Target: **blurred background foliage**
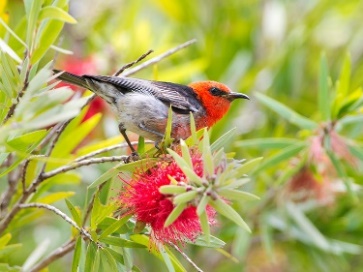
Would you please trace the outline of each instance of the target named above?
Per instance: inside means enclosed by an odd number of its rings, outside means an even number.
[[[281,1],[277,0],[179,1],[157,0],[142,1],[102,0],[71,0],[69,11],[78,24],[66,24],[55,45],[74,54],[63,54],[51,49],[42,60],[43,65],[54,59],[55,67],[81,74],[91,73],[112,74],[124,64],[135,59],[152,48],[158,54],[195,37],[198,43],[135,75],[141,78],[187,83],[198,80],[209,79],[223,82],[236,91],[251,95],[251,101],[233,104],[229,114],[212,129],[214,139],[236,126],[236,137],[224,148],[237,153],[237,158],[265,157],[265,166],[255,172],[253,183],[248,184],[248,190],[261,197],[260,201],[249,202],[238,208],[253,230],[251,235],[222,218],[213,233],[227,243],[225,252],[192,246],[184,250],[204,271],[363,271],[362,247],[363,239],[362,194],[359,187],[362,183],[363,126],[362,109],[359,101],[363,79],[363,26],[361,18],[363,2],[359,0],[344,1],[312,0]],[[9,262],[14,265],[21,264],[45,237],[52,237],[51,249],[63,243],[70,234],[69,225],[54,216],[45,214],[41,219],[23,227],[13,240],[24,244],[21,251],[14,252]],[[91,105],[88,115],[95,124],[94,129],[68,149],[95,144],[109,137],[115,143],[119,140],[116,121],[101,100]],[[321,132],[331,138],[324,133],[327,124],[347,116],[358,117],[350,125],[337,128],[343,148],[356,147],[355,152],[350,149],[347,160],[343,155],[326,152],[328,147],[323,145],[322,160],[333,161],[322,166],[318,159],[314,161],[310,153],[315,151],[312,142]],[[52,191],[75,191],[72,202],[83,206],[86,187],[108,168],[108,164],[80,169],[82,183],[56,184]],[[24,5],[21,0],[0,2],[0,16],[21,37],[25,37]],[[297,125],[271,106],[276,100],[316,123],[318,127],[308,130]],[[162,262],[141,251],[133,261],[144,271],[166,270]],[[343,108],[341,102],[354,91],[358,91],[351,104],[359,103],[341,116],[334,115],[333,106]],[[70,267],[72,258],[68,255],[50,266],[50,272]],[[279,160],[270,161],[295,141],[303,142],[302,148],[294,150]],[[10,37],[8,41],[19,57],[24,55],[23,47]],[[351,79],[342,93],[336,92],[337,80],[344,81],[344,76]],[[323,104],[325,98],[329,109],[328,118],[320,111]],[[335,95],[328,96],[318,97],[324,88]],[[336,173],[326,180],[322,170]],[[6,30],[0,27],[0,35],[4,37]],[[269,142],[263,138],[284,139]],[[334,181],[337,189],[325,183]],[[99,112],[103,114],[100,121],[96,120]],[[248,143],[256,138],[262,140]],[[308,195],[299,196],[302,191]]]

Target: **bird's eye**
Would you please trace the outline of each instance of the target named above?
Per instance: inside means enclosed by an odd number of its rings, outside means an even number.
[[[215,87],[213,87],[210,89],[210,93],[214,96],[220,96],[222,92],[221,90]]]

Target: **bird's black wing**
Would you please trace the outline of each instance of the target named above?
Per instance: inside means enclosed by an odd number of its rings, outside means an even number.
[[[111,84],[113,85],[123,93],[134,92],[138,92],[153,96],[173,108],[173,110],[179,113],[189,114],[190,111],[195,112],[200,110],[202,106],[198,99],[196,94],[191,87],[184,85],[167,82],[157,81],[153,81],[131,78],[122,77],[104,76],[83,76],[95,80]]]

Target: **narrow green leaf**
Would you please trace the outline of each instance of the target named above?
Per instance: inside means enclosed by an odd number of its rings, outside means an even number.
[[[4,248],[8,243],[11,240],[12,236],[10,233],[8,233],[4,235],[0,238],[0,249]]]
[[[214,175],[214,167],[213,158],[210,145],[209,136],[209,135],[206,128],[205,128],[202,142],[203,146],[202,152],[203,160],[203,172],[204,176],[208,176],[210,177]]]
[[[105,247],[107,248],[103,248],[110,253],[117,262],[123,265],[124,265],[124,258],[121,254],[110,248],[109,248]]]
[[[31,5],[30,8],[27,18],[27,39],[26,39],[28,47],[31,48],[33,47],[34,37],[34,35],[33,37],[35,31],[37,19],[42,5],[43,4],[43,0],[38,0],[40,1],[31,1]],[[30,2],[28,1],[27,1],[28,3]]]
[[[145,152],[145,141],[144,137],[140,136],[139,135],[137,150],[138,154],[144,154]]]
[[[73,257],[72,266],[72,272],[77,272],[78,270],[79,265],[82,251],[82,238],[80,235],[77,239],[75,246]]]
[[[314,244],[323,250],[328,250],[330,246],[328,241],[305,215],[298,206],[297,206],[291,202],[287,202],[286,204],[286,208],[290,216],[296,223],[299,228],[305,232]]]
[[[0,165],[6,160],[10,153],[6,152],[4,153],[0,153]]]
[[[38,37],[37,47],[36,47],[32,56],[31,57],[31,64],[35,64],[43,57],[50,47],[56,40],[57,39],[59,34],[63,27],[64,23],[61,21],[51,20],[53,21],[48,21],[45,25],[41,30]],[[39,1],[35,1],[33,2],[37,2]]]
[[[216,200],[212,201],[209,202],[209,203],[216,211],[229,219],[235,223],[239,226],[246,230],[246,231],[251,232],[250,228],[249,227],[237,212],[230,206],[226,203],[220,198],[218,197]]]
[[[328,67],[325,54],[324,53],[321,57],[320,64],[319,86],[318,97],[318,107],[323,120],[326,121],[330,120],[330,98],[329,94],[328,75]]]
[[[234,136],[235,136],[236,128],[234,128],[225,133],[221,136],[215,141],[212,143],[211,148],[212,152],[213,152],[222,148],[225,146],[230,144]]]
[[[74,24],[78,22],[69,14],[65,11],[57,7],[53,6],[47,6],[43,8],[40,11],[39,15],[38,20],[51,19],[53,19],[62,21],[72,24]]]
[[[90,271],[93,272],[98,272],[100,271],[101,257],[101,249],[99,248],[96,249],[95,257],[92,264],[91,269]]]
[[[0,38],[0,47],[1,51],[5,52],[14,60],[18,63],[21,63],[22,60],[21,59],[17,54],[4,40]]]
[[[148,247],[150,253],[157,257],[157,258],[162,259],[162,257],[159,251],[159,250],[156,249],[156,247],[149,247],[150,241],[149,237],[145,235],[137,234],[135,234],[130,236],[130,239],[138,243],[146,246],[147,247]],[[176,271],[179,272],[185,272],[187,271],[175,256],[169,249],[165,247],[165,251],[168,253],[171,260]]]
[[[259,197],[255,195],[244,191],[229,189],[222,189],[218,191],[218,193],[219,195],[224,197],[230,200],[244,201],[247,200],[257,200],[261,199]]]
[[[193,242],[186,242],[188,243],[199,246],[213,248],[221,248],[225,246],[226,244],[225,242],[216,237],[212,235],[209,236],[209,243],[207,240],[205,235],[200,235],[202,236],[198,236],[196,240]]]
[[[291,123],[294,124],[303,129],[313,130],[317,128],[318,124],[315,122],[297,113],[283,104],[261,93],[256,93],[255,95],[258,100],[266,106],[284,118]]]
[[[101,242],[108,244],[106,245],[110,245],[118,247],[137,248],[145,248],[145,246],[130,240],[125,239],[120,237],[113,236],[110,236],[100,239]]]
[[[241,177],[246,174],[247,174],[256,168],[261,162],[263,158],[261,157],[260,157],[248,161],[243,164],[236,169],[236,172],[235,177],[237,178]]]
[[[113,233],[119,229],[126,223],[127,223],[131,216],[130,214],[129,216],[125,216],[119,219],[115,222],[108,226],[102,233],[99,237],[100,239],[104,238]]]
[[[58,201],[63,199],[68,198],[74,195],[75,193],[74,191],[70,191],[68,192],[60,192],[52,193],[43,197],[39,198],[37,201],[41,203],[50,204],[51,204]]]
[[[65,199],[65,201],[69,210],[70,210],[70,211],[73,219],[79,227],[80,225],[81,227],[82,222],[81,218],[80,209],[79,209],[72,204],[68,199]]]
[[[4,21],[0,16],[0,23],[7,31],[9,33],[20,43],[26,48],[27,48],[27,44],[10,28]]]
[[[206,208],[210,199],[210,197],[205,193],[204,193],[197,207],[197,215],[199,216],[206,211]]]
[[[208,216],[205,210],[203,210],[205,211],[198,215],[200,222],[201,228],[203,232],[205,240],[208,246],[210,243],[210,227],[208,219]]]
[[[172,211],[167,218],[164,224],[164,228],[166,228],[171,225],[171,224],[175,222],[175,221],[184,210],[187,205],[188,204],[183,202],[179,204],[172,210]]]
[[[140,167],[144,167],[146,166],[151,167],[159,160],[155,158],[146,158],[148,159],[143,159],[138,161],[126,164],[122,162],[111,168],[103,174],[92,183],[88,186],[88,190],[96,187],[102,184],[108,180],[116,176],[121,172],[131,172],[135,170],[135,168]]]
[[[158,244],[159,251],[164,261],[164,263],[166,266],[168,271],[171,272],[175,272],[175,270],[170,258],[169,259],[169,254],[164,250],[164,246],[160,243],[161,244]]]
[[[170,105],[168,112],[168,116],[166,128],[164,136],[164,143],[165,147],[169,147],[172,142],[171,134],[172,130],[172,124],[173,112],[171,107]]]
[[[307,146],[306,145],[305,143],[300,143],[302,144],[297,144],[289,146],[290,147],[285,148],[273,156],[269,157],[269,158],[264,160],[264,162],[260,164],[258,168],[254,171],[255,174],[260,171],[273,166],[281,162],[286,161],[290,158],[296,155]]]
[[[186,192],[186,187],[182,186],[174,185],[164,185],[159,188],[159,192],[163,194],[178,194]]]
[[[350,83],[351,67],[351,59],[349,54],[346,54],[344,60],[341,71],[340,75],[339,80],[337,91],[338,95],[344,97],[348,94],[349,90]]]
[[[290,138],[262,138],[258,139],[252,139],[239,141],[235,143],[235,146],[240,147],[249,147],[261,149],[279,149],[287,147],[293,144],[302,143],[299,140]]]
[[[108,251],[103,248],[101,250],[101,266],[104,272],[105,271],[118,271],[116,261],[112,254]]]
[[[190,113],[190,125],[191,135],[192,143],[191,141],[191,146],[194,146],[198,144],[198,138],[197,134],[195,121],[194,116],[191,111]]]
[[[187,163],[190,168],[194,167],[193,166],[192,161],[190,154],[189,149],[184,140],[181,139],[180,141],[180,145],[182,153],[182,157],[186,163]]]

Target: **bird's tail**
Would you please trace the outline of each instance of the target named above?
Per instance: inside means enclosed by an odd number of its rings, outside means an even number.
[[[80,76],[67,72],[54,69],[53,70],[54,74],[58,74],[57,77],[59,79],[67,82],[84,88],[89,89],[89,85],[88,85],[86,80],[84,77]]]

